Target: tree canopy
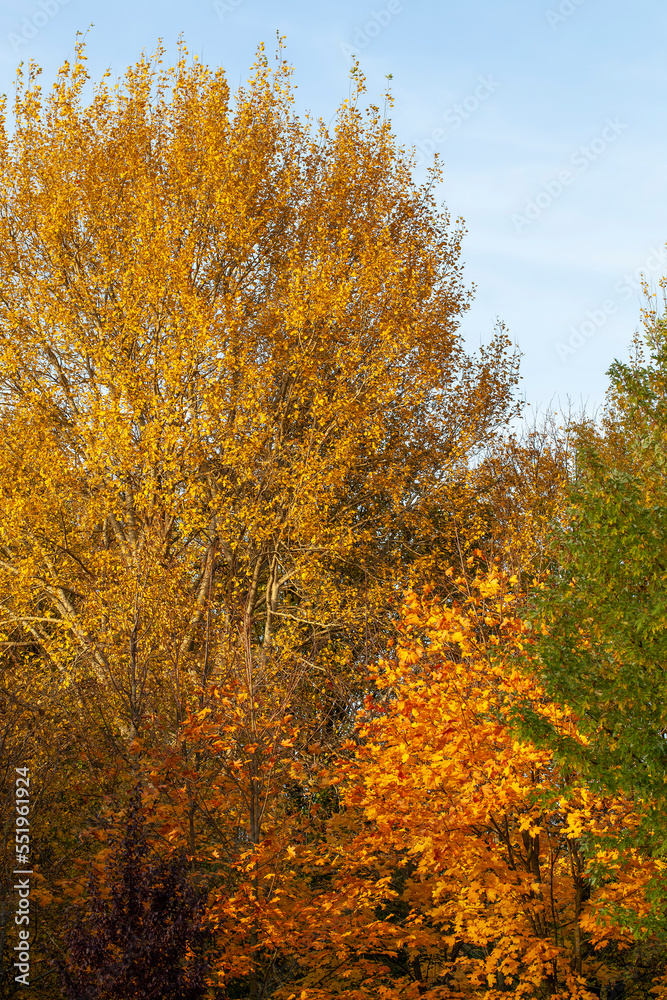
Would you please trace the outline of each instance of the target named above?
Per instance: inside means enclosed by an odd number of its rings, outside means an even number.
[[[611,367],[608,405],[600,425],[584,422],[577,429],[577,478],[571,485],[558,536],[558,560],[536,595],[536,621],[542,634],[537,644],[548,694],[576,710],[585,743],[559,743],[560,748],[604,786],[639,795],[663,803],[667,773],[666,717],[662,665],[665,661],[667,504],[663,471],[667,430],[665,403],[667,384],[666,325],[658,321],[648,338],[648,357],[641,349],[630,363],[617,362]]]
[[[432,534],[431,514],[453,481],[512,412],[517,361],[502,330],[476,360],[465,354],[457,324],[468,303],[459,260],[462,227],[436,208],[429,189],[414,186],[406,159],[378,108],[358,109],[364,81],[356,74],[352,99],[343,103],[331,128],[295,116],[289,68],[281,57],[273,70],[261,51],[250,82],[232,98],[223,73],[186,58],[165,70],[161,51],[130,69],[119,87],[102,80],[88,99],[84,51],[79,47],[75,65],[64,65],[50,93],[43,97],[33,67],[16,100],[14,130],[0,136],[0,386],[2,401],[0,568],[10,641],[33,643],[66,686],[89,682],[110,698],[108,716],[134,736],[147,713],[170,704],[175,719],[186,695],[235,657],[238,642],[264,673],[288,657],[312,665],[326,656],[350,663],[373,634],[420,541]]]
[[[232,94],[222,69],[208,67],[181,47],[175,65],[165,65],[162,47],[130,68],[122,80],[90,83],[83,44],[44,94],[35,65],[19,75],[12,122],[0,122],[0,744],[3,845],[0,879],[0,996],[14,997],[13,866],[30,864],[30,900],[41,912],[29,940],[34,995],[192,997],[223,1000],[455,1000],[667,996],[664,908],[664,555],[665,327],[655,318],[649,358],[612,369],[613,396],[603,424],[516,430],[518,355],[502,325],[474,355],[466,350],[459,322],[471,302],[461,263],[464,225],[434,201],[435,167],[423,186],[413,180],[414,158],[395,140],[386,105],[365,107],[365,81],[357,65],[331,125],[297,114],[291,69],[279,43],[274,66],[261,47],[247,84]],[[11,841],[18,809],[31,841]]]

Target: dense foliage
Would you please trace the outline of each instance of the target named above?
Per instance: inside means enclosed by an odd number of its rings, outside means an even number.
[[[281,48],[273,70],[261,49],[249,83],[232,96],[223,73],[186,57],[164,69],[161,53],[132,67],[116,87],[104,80],[90,93],[83,47],[44,97],[35,67],[18,83],[13,124],[0,132],[0,747],[4,833],[0,887],[1,997],[288,1000],[597,997],[667,996],[664,911],[664,517],[665,351],[661,321],[652,319],[651,360],[614,368],[611,404],[602,423],[513,433],[519,361],[503,328],[475,355],[466,354],[458,324],[469,303],[460,256],[463,227],[434,205],[431,183],[419,188],[380,108],[360,109],[365,84],[358,68],[332,126],[299,119]],[[17,946],[15,864],[30,866],[30,986],[13,977]],[[30,775],[30,851],[14,841],[17,769]]]

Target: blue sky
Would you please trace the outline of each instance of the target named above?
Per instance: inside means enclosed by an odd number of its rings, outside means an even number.
[[[11,95],[17,62],[33,58],[44,68],[43,84],[49,84],[62,61],[72,56],[76,32],[94,25],[88,36],[89,68],[95,78],[109,66],[116,76],[162,37],[171,56],[182,33],[190,51],[209,63],[225,67],[232,87],[245,80],[260,40],[273,49],[276,31],[287,36],[287,57],[295,66],[300,106],[328,120],[347,93],[351,51],[357,53],[368,82],[370,100],[380,99],[389,73],[396,102],[392,117],[399,142],[419,149],[419,180],[437,149],[445,173],[437,195],[454,216],[464,217],[468,231],[464,246],[467,280],[477,286],[476,302],[462,325],[470,348],[489,339],[498,318],[503,321],[522,351],[523,393],[533,407],[584,401],[591,411],[603,401],[608,366],[615,357],[626,357],[643,301],[638,276],[642,271],[655,287],[667,270],[667,100],[667,5],[656,0],[495,0],[406,0],[289,2],[258,0],[3,0],[0,9],[0,90]]]

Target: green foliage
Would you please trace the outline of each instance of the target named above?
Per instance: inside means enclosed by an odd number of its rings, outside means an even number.
[[[658,322],[648,339],[649,359],[640,351],[630,364],[615,363],[610,370],[609,402],[600,427],[583,424],[577,430],[577,478],[571,487],[564,522],[555,534],[556,567],[533,598],[534,622],[538,665],[548,697],[575,710],[582,739],[570,738],[517,706],[524,730],[553,745],[561,757],[584,772],[597,788],[629,793],[645,804],[645,832],[650,833],[654,849],[662,850],[667,831],[664,809],[667,787],[667,485],[662,470],[667,454],[667,328]]]

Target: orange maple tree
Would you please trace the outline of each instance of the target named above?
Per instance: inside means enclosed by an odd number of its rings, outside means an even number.
[[[326,843],[302,852],[301,863],[321,874],[297,934],[293,924],[294,959],[302,971],[299,993],[286,990],[275,995],[322,1000],[345,994],[356,998],[451,997],[557,996],[583,998],[620,978],[618,950],[631,946],[632,934],[609,915],[607,903],[621,900],[637,914],[647,910],[646,887],[655,864],[634,850],[594,850],[592,858],[582,849],[588,834],[602,835],[637,824],[635,803],[597,794],[574,774],[560,772],[549,753],[518,739],[508,721],[516,698],[526,699],[566,733],[577,738],[575,722],[563,709],[549,703],[522,663],[530,634],[519,613],[517,581],[496,568],[454,578],[460,598],[444,608],[424,594],[407,594],[397,650],[370,670],[377,689],[360,716],[357,734],[332,781],[340,789],[345,806],[328,824]],[[589,873],[592,861],[606,865],[606,885],[596,889]]]

